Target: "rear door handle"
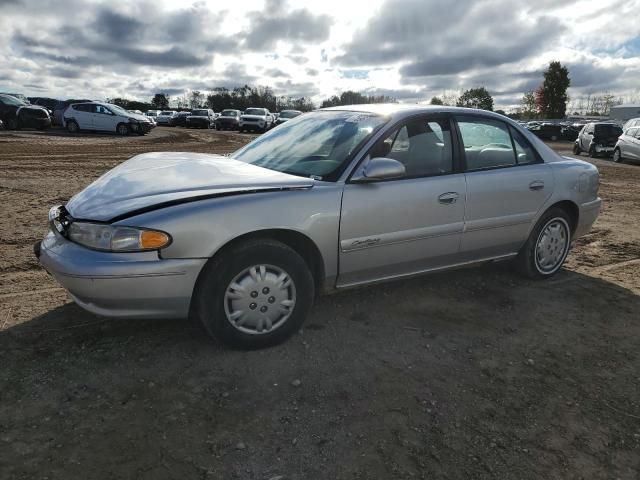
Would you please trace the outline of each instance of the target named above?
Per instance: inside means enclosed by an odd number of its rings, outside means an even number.
[[[529,184],[529,189],[532,190],[537,191],[535,190],[540,190],[544,189],[544,182],[542,181],[534,181]]]
[[[438,198],[439,203],[444,204],[452,204],[456,202],[460,195],[456,192],[446,192],[448,193],[441,194]]]

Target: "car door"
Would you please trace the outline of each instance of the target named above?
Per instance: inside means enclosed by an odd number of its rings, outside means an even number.
[[[543,162],[523,133],[499,120],[481,116],[456,116],[461,142],[464,147],[464,157],[467,193],[465,224],[461,245],[461,259],[471,261],[508,255],[517,252],[526,240],[532,223],[555,187],[551,167]]]
[[[582,151],[588,152],[590,148],[591,141],[593,137],[594,133],[594,125],[595,124],[591,123],[586,125],[582,132],[580,136],[580,147]]]
[[[102,131],[115,131],[116,125],[116,116],[106,107],[102,105],[96,104],[94,107],[94,129]]]
[[[623,147],[622,153],[625,158],[640,160],[640,128],[635,127],[628,130],[623,137],[624,139],[622,147]]]
[[[406,173],[403,178],[367,183],[347,182],[344,188],[339,235],[339,269],[338,286],[346,286],[432,270],[455,263],[464,223],[465,193],[465,177],[459,169],[458,155],[450,120],[447,116],[419,116],[408,120],[395,127],[371,149],[364,161],[377,157],[394,158],[405,165]]]
[[[93,104],[76,104],[71,107],[73,111],[72,116],[76,121],[80,129],[92,130],[94,128],[93,117],[92,110],[93,112]]]

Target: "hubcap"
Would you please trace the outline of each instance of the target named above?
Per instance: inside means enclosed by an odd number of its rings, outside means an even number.
[[[569,245],[569,227],[565,220],[560,218],[556,218],[549,221],[542,230],[538,238],[536,247],[535,262],[537,268],[541,273],[546,274],[552,273],[560,267],[566,255]]]
[[[273,331],[283,325],[288,319],[293,311],[296,299],[295,285],[287,272],[278,267],[271,265],[256,265],[244,270],[232,280],[225,292],[224,306],[227,319],[233,327],[244,333],[253,334],[265,334]]]

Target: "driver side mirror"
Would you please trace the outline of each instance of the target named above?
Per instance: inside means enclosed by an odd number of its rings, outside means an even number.
[[[365,183],[404,177],[406,174],[405,166],[400,162],[394,159],[382,157],[377,157],[369,160],[360,171],[353,176],[351,180],[354,183]]]

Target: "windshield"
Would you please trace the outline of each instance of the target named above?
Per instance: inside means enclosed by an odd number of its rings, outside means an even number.
[[[157,112],[149,111],[151,112],[147,112],[146,115],[150,117],[154,117],[157,116]]]
[[[191,113],[191,115],[198,116],[208,116],[208,111],[206,110],[193,110]]]
[[[244,114],[247,115],[259,115],[261,116],[266,114],[264,109],[254,108],[250,108],[246,110],[245,110]]]
[[[284,111],[280,113],[280,118],[292,118],[297,116],[301,114],[301,112],[297,111]]]
[[[221,112],[221,116],[237,116],[237,112],[234,110],[224,110]]]
[[[131,113],[116,105],[110,104],[104,104],[114,113],[120,115],[129,116]]]
[[[0,99],[5,105],[22,106],[27,104],[15,97],[8,95],[0,95]]]
[[[616,125],[610,124],[603,124],[599,125],[595,125],[595,135],[608,137],[609,136],[618,136],[622,134],[622,128]]]
[[[386,117],[367,113],[344,111],[320,111],[300,116],[263,135],[232,155],[235,159],[269,169],[301,176],[332,180],[336,180],[344,164],[359,144],[371,135],[387,121]]]
[[[170,111],[164,111],[159,114],[165,116],[169,116],[173,115],[174,112]]]

